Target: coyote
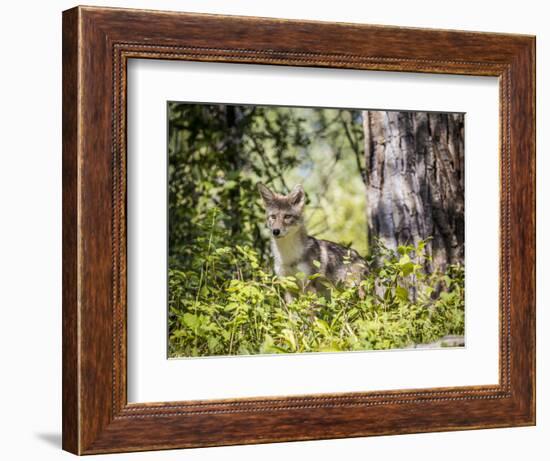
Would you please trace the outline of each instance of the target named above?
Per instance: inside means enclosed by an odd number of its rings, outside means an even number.
[[[301,282],[302,288],[326,294],[327,290],[323,280],[335,285],[341,283],[358,285],[367,268],[366,261],[354,250],[330,241],[317,239],[307,234],[303,214],[305,202],[305,194],[302,186],[297,184],[288,195],[282,195],[274,192],[259,182],[258,189],[263,201],[267,216],[267,222],[271,235],[272,252],[274,257],[274,271],[279,276],[294,276],[301,271],[307,276],[318,273],[323,277],[315,279],[308,283],[307,278]]]

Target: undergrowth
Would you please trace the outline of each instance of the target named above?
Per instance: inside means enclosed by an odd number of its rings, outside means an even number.
[[[328,285],[328,297],[298,288],[309,279],[319,278],[319,273],[309,276],[299,273],[294,277],[275,277],[268,262],[261,260],[258,253],[248,245],[227,246],[216,223],[220,216],[213,210],[201,236],[187,248],[184,260],[171,258],[169,273],[169,357],[177,357],[335,351],[350,351],[399,348],[435,341],[447,334],[464,334],[464,268],[457,265],[449,266],[446,273],[427,274],[424,270],[426,258],[423,242],[416,246],[401,246],[394,250],[386,248],[379,242],[371,250],[370,271],[358,287]],[[291,292],[292,302],[285,302],[285,292]]]

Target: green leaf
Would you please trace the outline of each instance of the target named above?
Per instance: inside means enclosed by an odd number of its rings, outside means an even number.
[[[403,276],[407,276],[411,274],[414,270],[415,268],[415,264],[411,262],[409,262],[404,264],[403,264],[401,268],[401,272]]]
[[[190,313],[185,313],[183,316],[183,321],[185,325],[192,329],[198,328],[200,326],[200,322],[199,318],[195,315]]]
[[[219,343],[220,342],[218,338],[213,336],[212,336],[207,339],[208,347],[209,348],[211,352],[216,350]]]
[[[400,257],[399,264],[402,265],[406,264],[410,262],[410,258],[408,254],[404,254],[401,258]]]
[[[403,287],[399,286],[397,286],[395,290],[396,294],[396,295],[400,300],[405,301],[409,301],[408,296],[408,290]]]
[[[315,323],[318,329],[325,335],[330,336],[331,329],[328,323],[324,320],[316,318]]]

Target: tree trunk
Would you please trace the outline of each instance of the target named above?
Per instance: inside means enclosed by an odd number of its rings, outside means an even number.
[[[420,240],[432,238],[426,246],[426,252],[432,259],[426,263],[426,271],[444,270],[448,264],[464,263],[464,115],[460,114],[384,111],[363,111],[363,124],[365,136],[367,191],[367,212],[369,239],[372,243],[377,236],[387,247],[395,249],[399,245],[418,244]]]

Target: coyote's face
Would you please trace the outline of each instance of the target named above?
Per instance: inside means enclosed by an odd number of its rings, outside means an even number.
[[[273,192],[264,185],[260,183],[258,188],[263,200],[267,216],[267,223],[272,235],[276,239],[282,239],[295,233],[303,224],[303,212],[305,200],[305,195],[302,186],[298,185],[287,195],[278,194]]]

